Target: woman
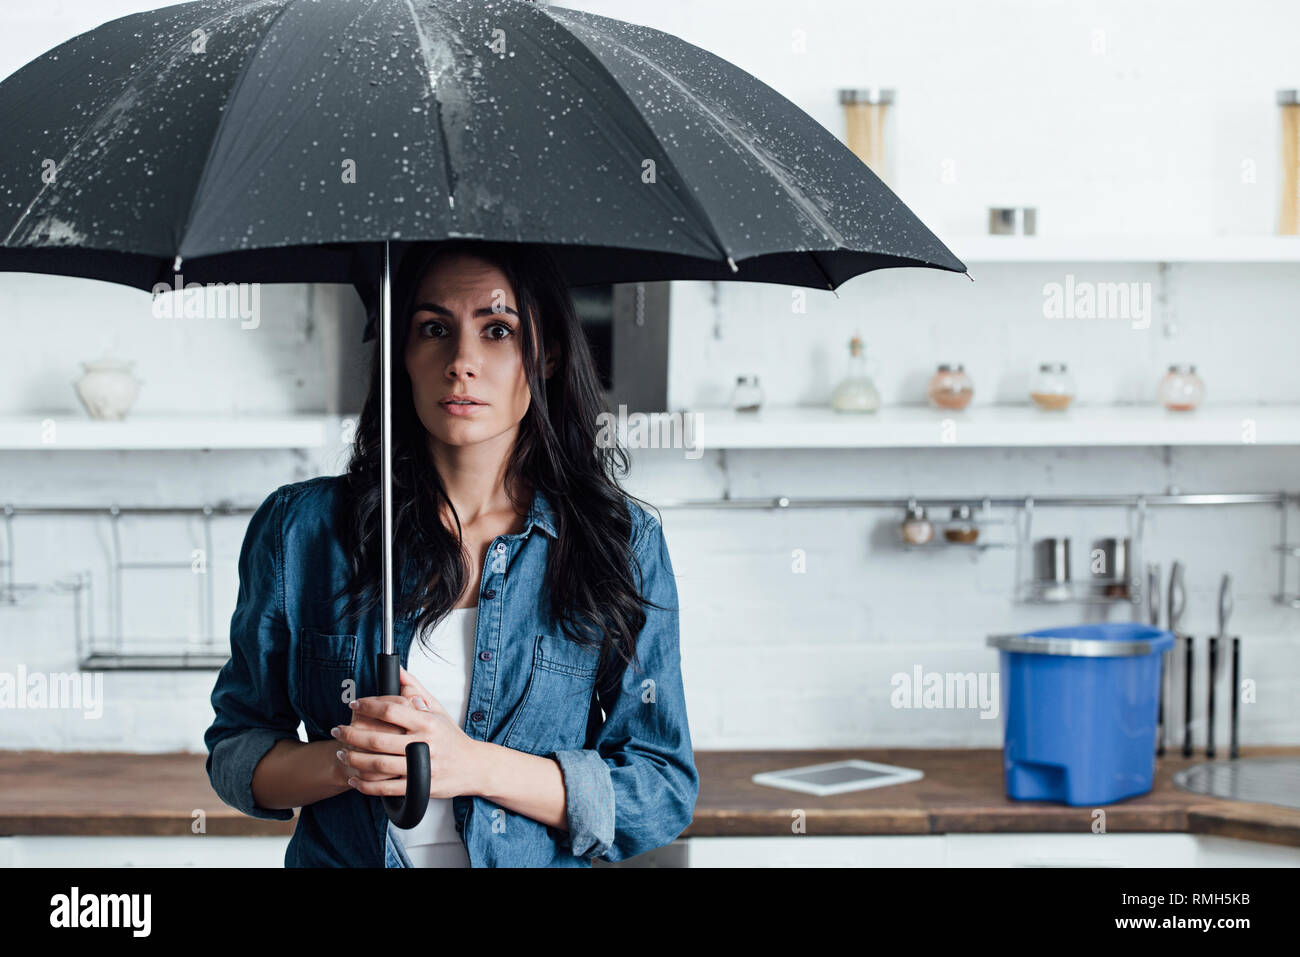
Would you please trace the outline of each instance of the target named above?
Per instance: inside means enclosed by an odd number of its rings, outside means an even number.
[[[216,718],[205,736],[209,780],[225,802],[253,817],[287,820],[301,807],[286,866],[589,866],[592,859],[619,861],[672,842],[690,822],[698,789],[680,669],[676,585],[660,522],[617,486],[614,464],[627,474],[626,453],[597,443],[598,415],[607,410],[568,290],[552,258],[539,248],[460,241],[410,247],[395,278],[393,348],[394,644],[404,663],[401,696],[373,696],[382,625],[378,350],[347,473],[283,486],[267,497],[251,519],[239,560],[240,588],[231,628],[231,654],[211,695]],[[405,746],[416,739],[429,743],[432,779],[427,817],[409,832],[389,825],[380,796],[405,794]]]

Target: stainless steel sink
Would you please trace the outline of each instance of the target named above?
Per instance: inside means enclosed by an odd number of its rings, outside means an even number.
[[[1292,808],[1300,808],[1300,757],[1254,757],[1227,761],[1213,761],[1179,771],[1172,777],[1175,786],[1190,792],[1228,799],[1266,803]]]

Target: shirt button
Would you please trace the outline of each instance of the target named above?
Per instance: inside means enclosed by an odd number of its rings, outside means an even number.
[[[475,722],[479,722],[483,721],[484,717],[484,712],[476,710],[472,713],[471,717]]]
[[[496,552],[501,553],[505,552],[506,548],[503,542],[496,545]]]
[[[490,651],[484,651],[480,652],[479,657],[482,661],[487,661],[491,660],[492,654]]]
[[[495,598],[496,594],[495,590],[489,589],[484,593],[484,597],[490,600]]]

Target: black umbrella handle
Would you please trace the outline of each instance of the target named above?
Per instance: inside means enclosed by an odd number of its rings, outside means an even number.
[[[426,812],[429,800],[431,777],[428,745],[422,741],[415,741],[406,745],[406,793],[404,797],[383,796],[382,801],[389,820],[398,828],[408,830],[420,823]],[[378,663],[379,689],[381,695],[400,695],[399,655],[377,654]]]

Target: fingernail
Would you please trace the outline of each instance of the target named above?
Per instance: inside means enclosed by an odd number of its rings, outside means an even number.
[[[345,754],[344,756],[344,751],[340,749],[340,750],[336,751],[336,756],[340,761],[344,760]]]
[[[417,696],[413,699],[415,708],[419,710],[426,711],[428,710],[427,706],[422,698]]]
[[[334,727],[330,732],[333,737],[339,737],[340,731],[339,727]]]
[[[357,702],[354,700],[348,702],[348,707],[355,711],[358,706]]]

